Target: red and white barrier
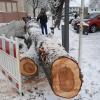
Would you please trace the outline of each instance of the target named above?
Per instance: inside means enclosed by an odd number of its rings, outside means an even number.
[[[0,65],[2,72],[10,81],[14,86],[18,89],[19,93],[23,93],[22,92],[21,77],[20,68],[19,51],[19,44],[17,38],[15,40],[11,39],[13,38],[9,39],[4,36],[0,36]]]

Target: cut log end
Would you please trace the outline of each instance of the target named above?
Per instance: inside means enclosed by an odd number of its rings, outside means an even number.
[[[25,57],[21,59],[20,62],[20,66],[21,74],[25,76],[31,76],[36,74],[37,72],[38,67],[37,66],[33,60],[29,58]]]
[[[63,57],[58,59],[53,63],[52,68],[52,80],[51,78],[52,82],[52,87],[55,94],[62,97],[68,98],[68,99],[73,97],[77,95],[79,92],[81,88],[82,84],[82,80],[80,74],[81,76],[81,73],[78,65],[75,61],[71,59],[66,57]]]

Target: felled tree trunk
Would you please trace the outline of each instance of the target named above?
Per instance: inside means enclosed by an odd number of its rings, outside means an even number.
[[[71,98],[77,95],[81,88],[82,82],[81,72],[77,62],[71,57],[68,54],[62,46],[63,45],[57,44],[54,40],[43,36],[43,35],[36,33],[35,32],[32,36],[32,40],[34,41],[35,45],[35,46],[42,61],[45,65],[44,67],[43,67],[49,80],[51,86],[53,90],[56,95],[61,96],[67,98]]]
[[[25,76],[34,76],[38,71],[37,58],[36,60],[37,56],[35,49],[34,44],[33,42],[29,50],[25,53],[21,55],[20,64],[20,66],[21,74]]]
[[[44,67],[43,68],[46,74],[52,88],[52,89],[56,95],[67,98],[71,98],[75,96],[79,93],[80,90],[82,85],[82,81],[81,72],[77,62],[71,57],[70,57],[61,44],[59,44],[53,39],[46,37],[38,32],[38,27],[35,27],[38,25],[34,25],[37,23],[35,23],[31,21],[27,23],[28,29],[29,34],[33,35],[31,36],[32,40],[32,43],[36,43],[34,44],[37,52],[41,60],[44,65]],[[36,30],[37,28],[37,32]]]

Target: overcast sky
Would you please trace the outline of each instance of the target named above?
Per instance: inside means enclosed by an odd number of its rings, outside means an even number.
[[[81,0],[74,0],[70,2],[70,6],[80,6],[81,4]],[[85,6],[88,6],[89,5],[89,1],[91,0],[85,0]]]

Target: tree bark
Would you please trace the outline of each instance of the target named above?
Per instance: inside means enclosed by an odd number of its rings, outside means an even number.
[[[55,18],[54,26],[57,27],[58,27],[59,30],[60,28],[59,29],[60,25],[62,14],[63,7],[65,0],[58,0],[58,3],[57,0],[52,1],[52,0],[51,1],[51,11],[53,15]]]
[[[35,10],[37,10],[33,8],[33,13],[35,18],[36,16]]]
[[[62,19],[62,13],[63,7],[65,0],[61,0],[60,3],[60,5],[56,8],[55,19],[55,27],[59,27],[57,28],[60,29],[59,26],[60,28],[61,17]]]

